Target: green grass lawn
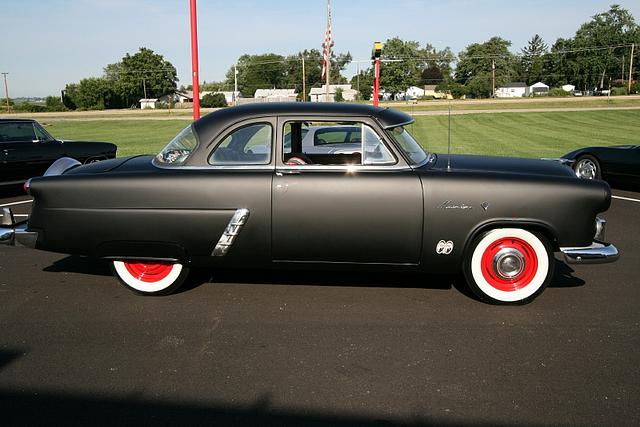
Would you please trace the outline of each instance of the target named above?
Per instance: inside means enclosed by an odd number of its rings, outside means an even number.
[[[476,114],[451,116],[452,153],[465,153],[525,157],[556,157],[581,147],[627,144],[640,144],[640,110],[623,110],[619,111],[592,111],[568,112]],[[447,152],[447,116],[421,116],[409,129],[419,142],[432,151],[443,153]]]
[[[625,144],[640,144],[640,110],[619,110],[615,111],[590,111],[568,112],[475,114],[452,116],[452,153],[463,153],[528,157],[556,157],[580,147]],[[148,153],[155,154],[191,121],[187,120],[97,120],[85,121],[41,120],[56,138],[110,141],[118,144],[118,156]],[[443,153],[447,151],[447,116],[418,116],[415,123],[408,128],[420,142],[431,151]]]

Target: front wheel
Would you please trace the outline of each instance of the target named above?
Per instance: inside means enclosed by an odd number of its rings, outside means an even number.
[[[553,276],[555,261],[552,250],[548,241],[545,237],[523,229],[515,228],[504,228],[491,230],[478,238],[472,243],[469,254],[465,259],[464,270],[465,276],[472,291],[483,301],[494,304],[526,304],[542,293]]]
[[[180,286],[184,283],[189,273],[189,269],[180,263],[127,260],[123,261],[111,261],[111,268],[112,272],[122,285],[131,291],[140,295],[146,295],[150,296],[159,295],[167,295],[177,291]]]
[[[601,174],[600,165],[597,159],[590,155],[583,155],[577,159],[574,165],[574,171],[579,178],[584,179],[592,180],[597,179],[601,179]]]

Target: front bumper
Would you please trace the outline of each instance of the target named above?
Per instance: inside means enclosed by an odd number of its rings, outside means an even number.
[[[591,246],[583,247],[568,247],[560,248],[561,252],[563,252],[566,264],[593,264],[608,263],[616,261],[619,257],[618,249],[613,245],[594,241]]]

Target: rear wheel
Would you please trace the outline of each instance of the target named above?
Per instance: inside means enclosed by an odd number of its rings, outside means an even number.
[[[526,304],[542,293],[552,277],[555,263],[552,250],[548,241],[545,237],[523,229],[515,228],[504,228],[489,231],[475,240],[470,249],[470,256],[466,256],[464,272],[468,283],[472,291],[483,301],[494,304]]]
[[[124,260],[124,261],[111,261],[111,269],[114,275],[124,287],[140,295],[167,295],[176,291],[185,281],[189,273],[189,269],[181,264],[169,262],[151,261]]]

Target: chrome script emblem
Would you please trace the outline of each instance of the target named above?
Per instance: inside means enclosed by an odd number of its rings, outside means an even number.
[[[443,202],[438,206],[438,209],[446,209],[444,210],[452,209],[465,210],[469,210],[473,209],[473,207],[462,202],[461,203],[455,202],[451,200],[447,200]]]
[[[436,248],[436,253],[438,254],[447,255],[451,253],[454,247],[454,243],[451,240],[447,241],[441,240],[437,243]]]

